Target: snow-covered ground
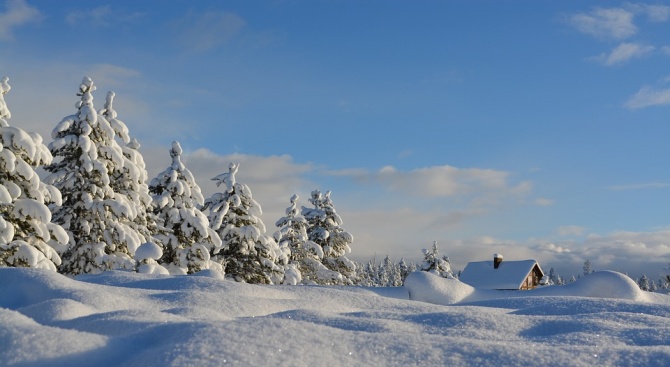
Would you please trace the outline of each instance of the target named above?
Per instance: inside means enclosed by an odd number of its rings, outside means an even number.
[[[158,276],[116,271],[70,278],[46,270],[3,268],[0,272],[0,365],[5,366],[336,366],[604,366],[670,366],[670,296],[641,292],[632,280],[616,272],[596,272],[569,285],[522,292],[476,290],[462,283],[421,272],[411,274],[402,288],[327,287],[323,286],[264,286],[243,284],[216,278],[213,273],[205,272],[189,276]]]

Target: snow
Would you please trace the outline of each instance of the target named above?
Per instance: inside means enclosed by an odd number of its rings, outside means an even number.
[[[502,366],[550,365],[573,366],[665,366],[670,364],[670,296],[643,292],[633,287],[629,278],[616,272],[596,272],[568,286],[551,286],[529,291],[478,290],[453,279],[447,279],[425,272],[410,274],[405,287],[377,288],[321,286],[277,286],[253,285],[220,279],[217,272],[205,271],[189,276],[150,275],[111,270],[97,275],[81,275],[73,279],[42,269],[1,268],[0,276],[0,346],[0,360],[3,365],[96,366],[241,366],[280,365],[303,366],[407,366],[411,365]]]

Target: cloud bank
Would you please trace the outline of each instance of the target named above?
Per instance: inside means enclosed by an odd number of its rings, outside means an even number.
[[[23,0],[8,0],[6,3],[6,11],[1,13],[0,14],[0,41],[9,41],[14,39],[13,32],[14,28],[22,25],[40,20],[42,16],[40,12],[35,8],[30,6]]]

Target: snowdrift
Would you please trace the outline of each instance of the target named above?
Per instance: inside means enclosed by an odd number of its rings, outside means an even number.
[[[243,284],[216,278],[210,271],[188,276],[162,276],[113,271],[95,275],[83,275],[73,279],[42,269],[0,268],[0,366],[136,366],[140,367],[165,366],[380,366],[448,365],[453,366],[517,366],[540,365],[582,366],[670,366],[670,296],[639,293],[621,274],[609,272],[595,273],[567,287],[549,287],[535,291],[515,292],[480,291],[454,280],[443,279],[427,273],[412,273],[405,287],[386,288],[300,286],[266,286]]]
[[[625,275],[614,271],[600,271],[581,278],[573,283],[562,286],[549,286],[527,291],[501,291],[476,289],[455,279],[446,279],[427,272],[414,272],[407,277],[405,284],[410,299],[425,302],[443,305],[451,305],[455,304],[505,298],[521,298],[544,296],[610,298],[643,302],[665,302],[667,297],[642,291],[632,279]]]

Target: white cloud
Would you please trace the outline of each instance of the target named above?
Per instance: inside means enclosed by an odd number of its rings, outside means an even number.
[[[175,29],[179,32],[178,39],[182,47],[195,51],[206,51],[214,49],[227,43],[238,34],[241,30],[246,25],[246,21],[236,14],[228,12],[217,12],[211,11],[197,16],[191,13],[175,24]]]
[[[542,206],[549,206],[554,205],[555,201],[551,199],[543,198],[538,198],[534,200],[535,205]]]
[[[459,195],[479,194],[483,193],[501,195],[511,194],[516,195],[526,195],[532,188],[532,183],[524,182],[514,185],[509,182],[509,173],[490,169],[471,168],[463,169],[445,165],[415,169],[410,171],[400,171],[391,166],[387,166],[375,172],[359,169],[351,169],[326,172],[327,174],[341,176],[349,176],[360,182],[369,182],[378,183],[389,191],[404,193],[419,197],[449,197]]]
[[[130,79],[135,79],[141,77],[141,73],[134,69],[126,68],[121,66],[109,64],[95,64],[87,68],[84,72],[87,76],[91,77],[96,84],[106,87],[112,87],[125,84]]]
[[[569,225],[567,226],[562,226],[557,229],[557,233],[561,236],[580,236],[584,234],[586,230],[586,228],[579,226],[573,225]]]
[[[643,86],[639,91],[628,99],[624,104],[625,107],[631,109],[637,109],[670,104],[670,89],[657,89],[647,86]]]
[[[569,21],[575,28],[581,32],[598,38],[611,39],[625,39],[635,34],[637,29],[633,22],[634,17],[634,13],[625,9],[619,8],[611,8],[607,9],[601,8],[597,8],[589,13],[581,13],[570,16]]]
[[[641,58],[651,53],[655,50],[654,46],[636,44],[634,43],[622,43],[608,54],[602,54],[594,58],[597,60],[608,66],[623,64],[635,58]]]
[[[653,182],[649,183],[633,184],[625,185],[621,185],[613,186],[609,187],[610,190],[617,191],[633,190],[654,189],[662,189],[670,187],[670,183],[658,182]]]
[[[591,262],[594,270],[614,270],[626,272],[636,277],[644,273],[656,280],[670,261],[670,230],[662,230],[653,232],[615,232],[605,235],[590,234],[584,239],[579,241],[547,242],[540,245],[530,246],[534,251],[535,258],[541,261],[546,272],[550,266],[555,268],[565,276],[582,274],[581,267],[587,259]]]
[[[568,253],[572,251],[568,248],[556,245],[552,243],[547,243],[549,244],[542,244],[536,247],[536,249],[543,252],[558,253],[558,254],[563,253]]]
[[[0,13],[0,40],[8,41],[13,39],[13,28],[28,23],[40,20],[42,16],[40,12],[35,8],[28,5],[25,0],[6,0],[6,10],[4,13]]]
[[[83,10],[73,11],[67,14],[65,20],[70,26],[80,26],[84,24],[91,26],[107,26],[120,23],[130,23],[135,22],[144,15],[140,13],[121,14],[113,12],[112,8],[108,5],[104,5],[88,10]]]
[[[65,19],[68,24],[72,26],[81,25],[82,23],[94,25],[102,25],[106,24],[111,15],[111,8],[108,4],[104,6],[100,6],[90,10],[86,10],[74,11],[67,14]]]
[[[402,151],[398,154],[398,158],[403,159],[409,157],[413,155],[413,151],[409,149],[407,149]]]
[[[670,17],[670,6],[660,5],[638,4],[627,4],[627,8],[636,13],[640,13],[646,15],[651,22],[663,22],[667,21]]]

